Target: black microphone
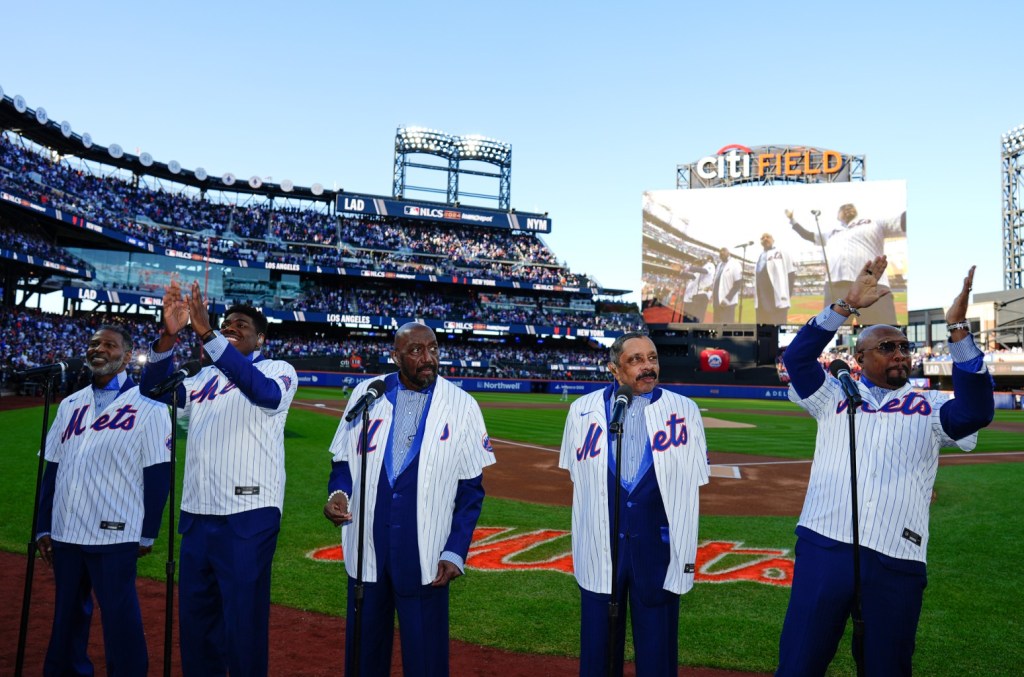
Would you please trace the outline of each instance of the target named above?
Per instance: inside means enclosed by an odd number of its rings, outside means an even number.
[[[734,246],[734,248],[741,248],[751,246],[754,244],[754,241],[750,241],[746,243],[737,244],[739,245]]]
[[[15,376],[24,377],[39,375],[43,375],[47,376],[59,373],[78,372],[85,364],[85,360],[78,358],[71,358],[64,361],[46,365],[31,368],[15,372]]]
[[[149,391],[146,396],[154,399],[160,397],[175,388],[187,378],[193,376],[198,373],[202,366],[200,360],[191,360],[182,364],[172,375]]]
[[[851,405],[856,406],[861,404],[862,398],[857,384],[852,377],[849,369],[849,365],[842,359],[836,359],[831,362],[829,366],[829,372],[840,381],[845,395],[850,401]]]
[[[815,209],[811,209],[813,210],[810,210],[813,216],[814,215],[816,217],[820,216],[821,212],[822,211]]]
[[[627,408],[633,396],[633,392],[630,386],[626,385],[621,385],[616,391],[609,429],[611,430],[616,428],[621,429],[623,419]]]
[[[383,379],[377,379],[370,384],[363,395],[349,411],[345,416],[346,422],[351,422],[365,410],[369,408],[372,404],[384,394],[385,388],[385,384]]]

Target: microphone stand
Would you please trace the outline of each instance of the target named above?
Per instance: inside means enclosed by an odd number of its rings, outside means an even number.
[[[855,415],[858,404],[852,398],[848,398],[848,412],[850,443],[851,498],[852,504],[853,573],[854,578],[853,591],[853,608],[851,614],[853,627],[852,648],[853,657],[855,661],[858,677],[864,677],[864,636],[865,628],[862,610],[862,601],[859,542],[859,515],[856,462]]]
[[[173,595],[176,564],[174,559],[175,549],[175,516],[176,452],[178,405],[178,385],[172,389],[171,418],[170,457],[170,480],[168,506],[168,553],[166,567],[165,640],[163,660],[163,675],[167,677],[171,676],[171,662],[173,629]]]
[[[609,425],[609,433],[616,435],[615,485],[614,504],[612,528],[612,546],[611,595],[608,607],[608,628],[609,632],[607,664],[609,677],[613,677],[621,673],[621,657],[617,651],[617,632],[620,621],[620,609],[617,597],[618,591],[617,577],[618,571],[619,537],[619,522],[621,499],[622,443],[623,423],[615,422]]]
[[[357,553],[357,576],[354,588],[354,605],[352,663],[352,675],[360,675],[361,642],[364,594],[364,543],[365,521],[365,502],[369,416],[369,407],[363,407],[361,419],[360,447],[361,451],[360,472],[359,515]]]
[[[827,293],[832,294],[834,288],[831,276],[830,269],[825,247],[825,241],[820,228],[819,218],[819,214],[812,211],[816,225],[816,229],[818,234],[823,257],[828,285],[829,289]],[[830,303],[830,299],[826,298],[823,302],[827,304]]]
[[[36,551],[38,546],[35,537],[38,518],[42,478],[44,473],[46,441],[48,428],[50,405],[52,395],[53,383],[57,374],[49,374],[45,376],[44,407],[41,430],[41,437],[30,533],[30,537],[27,546],[27,557],[25,579],[18,642],[16,651],[15,676],[19,677],[23,674],[25,649],[26,645]],[[63,367],[59,375],[64,376]]]

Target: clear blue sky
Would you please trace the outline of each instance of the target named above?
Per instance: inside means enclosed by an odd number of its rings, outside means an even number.
[[[1024,12],[1019,2],[702,3],[682,2],[432,2],[182,2],[173,3],[105,2],[11,3],[5,8],[0,86],[104,145],[115,143],[218,176],[229,171],[242,179],[257,175],[378,194],[390,194],[395,127],[418,124],[461,135],[479,133],[513,144],[512,206],[551,213],[554,231],[546,239],[559,257],[610,287],[640,289],[641,193],[675,186],[675,168],[730,144],[808,144],[866,156],[866,178],[907,180],[911,309],[946,305],[970,264],[977,263],[976,291],[1002,289],[1000,134],[1024,120],[1024,98],[1014,31]]]

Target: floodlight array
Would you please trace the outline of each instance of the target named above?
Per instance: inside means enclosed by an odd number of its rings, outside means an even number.
[[[478,135],[471,135],[463,137],[457,137],[453,140],[453,144],[460,160],[476,160],[496,164],[508,164],[511,154],[511,145],[498,140]]]
[[[1002,142],[1003,152],[1009,154],[1014,154],[1024,150],[1024,125],[1019,125],[1002,134]]]
[[[399,128],[396,135],[396,152],[403,153],[427,153],[447,157],[452,156],[453,137],[438,130],[416,127]]]
[[[479,135],[455,136],[447,134],[438,130],[419,127],[406,127],[397,129],[395,147],[396,153],[427,153],[455,160],[474,160],[500,165],[507,165],[511,158],[511,144]]]

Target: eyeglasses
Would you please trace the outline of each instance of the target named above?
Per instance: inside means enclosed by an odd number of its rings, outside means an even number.
[[[911,352],[915,345],[906,341],[884,341],[875,346],[866,350],[877,350],[884,355],[890,355],[899,350],[904,356],[910,356]]]

